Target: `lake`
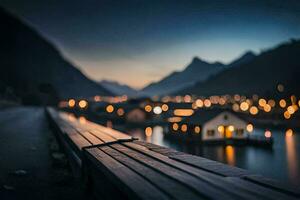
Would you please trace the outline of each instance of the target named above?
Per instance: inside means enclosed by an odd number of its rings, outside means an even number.
[[[234,166],[249,170],[251,172],[275,179],[288,184],[300,187],[300,136],[295,133],[291,137],[286,137],[284,131],[275,130],[271,130],[274,141],[273,148],[271,149],[252,146],[210,145],[183,143],[179,141],[169,140],[164,137],[163,131],[164,129],[160,126],[153,126],[151,133],[141,128],[125,128],[126,132],[144,141],[171,148],[188,153],[200,156]],[[252,134],[259,135],[263,135],[264,131],[256,128]]]

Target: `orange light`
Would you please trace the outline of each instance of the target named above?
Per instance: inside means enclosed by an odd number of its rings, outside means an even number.
[[[258,114],[259,111],[257,107],[256,106],[252,106],[249,111],[250,111],[250,114],[254,115]]]
[[[210,107],[211,105],[211,101],[209,99],[205,99],[204,102],[204,106],[206,107]]]
[[[169,119],[168,117],[168,122],[174,123],[175,122],[180,122],[182,119],[182,117],[170,117]]]
[[[106,111],[109,113],[111,113],[115,110],[114,109],[113,105],[109,105],[106,107]]]
[[[265,132],[265,136],[266,138],[270,138],[272,135],[271,131],[267,130]]]
[[[253,130],[254,128],[252,124],[248,124],[246,127],[246,129],[249,133],[253,132]]]
[[[288,129],[286,132],[286,137],[292,137],[293,135],[293,130],[292,129]]]
[[[217,128],[219,133],[224,133],[224,126],[220,125],[221,126],[217,126],[219,127]]]
[[[146,112],[151,112],[152,110],[152,106],[150,105],[146,105],[144,109],[145,109]]]
[[[265,112],[270,112],[271,110],[271,106],[269,104],[265,104],[264,109]]]
[[[68,106],[70,107],[74,107],[76,103],[74,99],[70,99],[68,102]]]
[[[264,107],[266,104],[267,103],[265,99],[259,99],[259,103],[258,101],[259,105],[259,106]]]
[[[97,102],[101,101],[101,97],[99,95],[95,95],[97,96],[94,96],[94,101]]]
[[[236,103],[235,102],[232,106],[233,111],[237,112],[238,110],[239,112],[239,105]]]
[[[195,127],[194,129],[195,133],[199,134],[201,129],[200,128],[199,126],[195,126]]]
[[[202,100],[201,99],[197,99],[195,103],[197,107],[201,108],[201,106],[202,108],[204,104]]]
[[[271,107],[275,107],[276,104],[275,100],[271,99],[268,101],[268,103]]]
[[[184,98],[184,102],[188,103],[191,102],[191,96],[189,95],[185,95]]]
[[[247,111],[249,108],[249,106],[247,102],[242,102],[240,105],[240,109],[243,111]]]
[[[79,107],[83,109],[84,108],[86,108],[88,104],[86,100],[80,100],[78,106],[79,104]]]
[[[231,125],[229,127],[228,125],[228,130],[232,132],[234,131],[234,127],[235,126]]]
[[[289,112],[287,111],[284,112],[284,117],[285,119],[289,119],[291,116]]]
[[[176,123],[175,122],[172,126],[173,130],[177,131],[179,127],[180,126]]]
[[[179,116],[191,116],[194,112],[194,110],[192,109],[175,109],[174,111],[174,115]]]
[[[161,110],[165,112],[168,111],[169,108],[167,104],[163,104],[161,108],[163,109]]]
[[[293,113],[294,115],[295,109],[293,106],[289,106],[287,109],[288,112],[290,112],[288,113],[292,115]]]
[[[151,127],[146,127],[145,131],[145,135],[148,137],[150,137],[152,135],[152,131],[153,132]]]
[[[123,116],[124,114],[125,113],[123,108],[119,108],[117,111],[117,113],[119,116]]]
[[[184,132],[188,131],[187,130],[187,125],[185,124],[184,123],[181,127],[181,131]]]
[[[282,98],[279,102],[279,104],[281,108],[285,108],[286,106],[286,101],[283,99]]]

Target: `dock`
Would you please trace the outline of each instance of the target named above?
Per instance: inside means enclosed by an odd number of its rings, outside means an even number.
[[[69,113],[58,111],[52,108],[47,108],[46,111],[50,126],[54,132],[58,141],[64,149],[67,155],[75,175],[81,179],[86,187],[96,199],[114,199],[118,198],[133,199],[300,199],[300,190],[280,183],[274,180],[234,167],[200,157],[184,153],[168,148],[140,141],[124,133],[96,124],[85,119],[80,119]]]

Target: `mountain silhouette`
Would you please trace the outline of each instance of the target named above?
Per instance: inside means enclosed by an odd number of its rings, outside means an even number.
[[[19,96],[24,97],[27,95],[38,95],[48,93],[55,95],[59,98],[82,97],[86,97],[96,95],[110,95],[111,93],[86,77],[83,73],[66,60],[55,47],[32,28],[27,25],[19,19],[13,16],[3,9],[0,8],[0,23],[2,27],[0,34],[0,52],[1,56],[0,65],[0,75],[2,83],[3,84],[13,89]]]
[[[140,94],[143,95],[147,95],[151,96],[156,95],[161,95],[171,93],[187,87],[193,84],[198,81],[202,81],[206,79],[210,76],[224,69],[225,65],[222,65],[224,64],[218,62],[214,63],[209,63],[200,59],[201,58],[195,57],[194,57],[191,63],[182,71],[177,71],[172,73],[164,78],[160,81],[149,85],[143,89],[141,90]]]
[[[119,96],[120,95],[126,95],[131,97],[135,97],[136,96],[138,91],[132,88],[127,85],[118,83],[119,82],[107,80],[103,80],[98,83],[102,86],[102,87],[108,90],[114,94]]]
[[[192,86],[175,93],[173,94],[187,94],[210,95],[237,94],[236,93],[247,95],[257,94],[264,95],[275,95],[279,93],[276,89],[278,84],[284,85],[284,94],[300,94],[300,57],[299,59],[300,51],[300,40],[292,40],[287,42],[266,51],[255,57],[248,62],[235,67],[228,68],[205,81],[199,82]]]
[[[248,51],[240,57],[233,61],[227,65],[225,65],[219,62],[211,63],[206,62],[195,56],[192,61],[183,71],[179,72],[174,72],[169,75],[158,82],[150,84],[141,91],[141,94],[150,96],[157,95],[163,95],[172,93],[176,93],[176,92],[184,89],[193,85],[197,82],[206,80],[210,77],[228,68],[235,67],[250,61],[256,57],[254,53],[250,51]]]

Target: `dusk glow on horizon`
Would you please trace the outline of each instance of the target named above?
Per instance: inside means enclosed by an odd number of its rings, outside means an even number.
[[[2,0],[0,5],[19,16],[23,18],[56,45],[65,57],[77,66],[89,77],[97,81],[104,79],[113,80],[130,85],[135,88],[141,88],[153,81],[157,81],[175,70],[181,70],[190,63],[193,57],[197,56],[205,61],[212,62],[219,61],[227,64],[245,52],[249,50],[259,53],[265,49],[272,47],[291,38],[300,38],[300,4],[296,1],[243,1],[239,3],[232,1],[213,2],[209,1],[184,1],[173,3],[173,1],[148,1],[144,2],[136,1],[116,2],[88,0],[84,2],[62,1],[53,2],[49,0],[39,2],[31,0],[21,2],[13,0]]]

